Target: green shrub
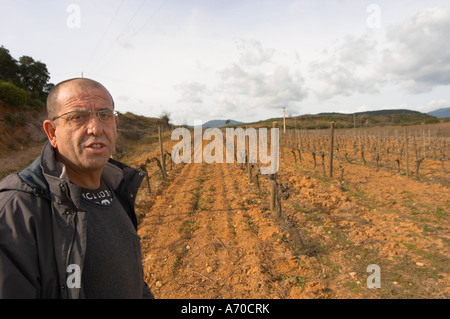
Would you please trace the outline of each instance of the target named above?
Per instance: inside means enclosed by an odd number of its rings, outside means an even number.
[[[8,82],[0,81],[0,100],[1,100],[7,104],[13,106],[22,106],[27,103],[27,92],[24,90]]]
[[[32,106],[37,109],[39,110],[46,109],[46,103],[39,99],[34,99],[32,102]]]
[[[12,114],[8,112],[4,117],[5,121],[12,127],[14,127],[16,123],[16,120]]]

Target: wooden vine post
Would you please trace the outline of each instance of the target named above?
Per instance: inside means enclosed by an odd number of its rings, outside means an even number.
[[[331,122],[330,137],[329,161],[329,176],[332,177],[333,167],[333,158],[334,140],[334,128],[335,122]]]
[[[276,212],[277,196],[276,173],[268,176],[270,184],[270,208],[272,212]],[[278,127],[278,123],[277,122],[273,122],[273,128],[277,128]],[[271,143],[276,143],[276,141],[271,141]]]
[[[160,151],[160,158],[161,167],[163,178],[165,178],[167,177],[165,167],[165,161],[163,149],[163,144],[162,139],[161,128],[162,127],[158,126],[159,143]]]
[[[409,162],[408,145],[408,140],[407,129],[408,128],[404,127],[405,141],[405,148],[406,166],[406,170],[408,178],[410,176],[409,167]]]
[[[150,185],[149,176],[146,166],[147,160],[145,163],[138,166],[138,168],[146,173],[145,177],[147,185],[148,193],[150,196],[151,194],[151,189]]]
[[[251,168],[250,159],[250,149],[249,134],[245,135],[246,155],[246,161],[248,177],[251,182],[252,180]],[[246,132],[247,130],[247,125],[246,127]]]

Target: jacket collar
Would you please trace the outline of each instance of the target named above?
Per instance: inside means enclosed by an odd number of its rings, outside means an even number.
[[[16,187],[19,190],[32,192],[38,196],[50,198],[50,194],[53,194],[60,198],[65,196],[61,194],[70,191],[70,197],[78,204],[81,188],[74,184],[70,183],[66,173],[64,165],[55,160],[55,150],[47,140],[42,150],[40,157],[36,159],[33,163],[18,174],[20,178],[26,185]],[[104,168],[102,173],[102,177],[107,184],[115,191],[122,188],[123,184],[128,185],[127,191],[133,193],[135,196],[145,174],[144,172],[110,158]]]

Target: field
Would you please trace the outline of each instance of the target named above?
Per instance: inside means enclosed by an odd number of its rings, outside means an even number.
[[[257,175],[258,164],[249,172],[246,163],[170,163],[170,158],[166,159],[167,177],[163,178],[155,159],[160,158],[159,144],[135,146],[133,154],[123,160],[134,166],[145,164],[150,176],[148,184],[144,181],[137,197],[137,210],[140,221],[138,232],[142,239],[142,255],[146,280],[156,298],[449,298],[449,214],[450,210],[448,160],[448,122],[445,127],[433,126],[426,131],[408,129],[406,146],[402,127],[386,134],[361,132],[354,136],[347,131],[335,131],[333,177],[329,177],[329,130],[311,132],[289,131],[281,135],[280,164],[276,177],[280,190],[279,208],[271,209],[270,183],[266,175]],[[175,142],[167,132],[163,139],[164,152],[170,152]],[[374,288],[374,271],[371,265],[379,266],[379,286]],[[420,173],[416,175],[415,160],[421,157]],[[366,158],[361,157],[361,149],[366,149]],[[319,154],[314,162],[313,149]],[[405,158],[410,160],[407,172]],[[210,141],[203,141],[204,148]]]
[[[280,166],[274,180],[278,186],[279,201],[273,208],[271,201],[271,184],[267,175],[257,175],[259,164],[249,166],[245,163],[173,163],[167,155],[165,161],[166,177],[158,166],[160,151],[157,134],[152,133],[144,142],[129,143],[128,148],[121,147],[120,160],[135,167],[146,168],[150,179],[142,183],[136,201],[145,278],[156,298],[331,298],[335,299],[384,298],[450,298],[449,230],[450,192],[449,142],[450,122],[427,126],[408,127],[406,136],[403,126],[380,130],[335,130],[333,150],[333,175],[329,174],[330,130],[289,130],[280,136]],[[41,143],[2,155],[2,177],[27,165],[40,153]],[[172,141],[168,130],[163,133],[163,148],[166,155],[178,141]],[[379,285],[373,286],[376,272],[371,264],[379,267]],[[421,159],[420,169],[416,171],[416,162]],[[204,148],[210,141],[203,141]]]

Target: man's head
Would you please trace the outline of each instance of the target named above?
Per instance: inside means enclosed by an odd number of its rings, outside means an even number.
[[[82,89],[90,89],[94,88],[103,89],[107,92],[111,99],[113,108],[114,108],[114,101],[112,97],[105,87],[100,83],[91,79],[85,78],[76,78],[72,79],[66,80],[59,83],[52,88],[47,98],[47,109],[48,119],[52,119],[58,116],[58,99],[61,88],[62,88],[69,84],[75,85]]]
[[[44,121],[44,129],[52,146],[56,149],[57,160],[64,163],[70,177],[75,174],[86,176],[100,173],[114,150],[117,137],[117,118],[112,114],[114,107],[113,99],[107,89],[99,83],[90,79],[82,78],[78,78],[60,82],[50,92],[47,99],[48,120]],[[104,111],[98,114],[93,112]]]

